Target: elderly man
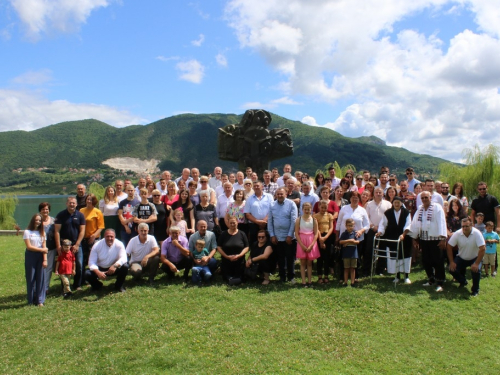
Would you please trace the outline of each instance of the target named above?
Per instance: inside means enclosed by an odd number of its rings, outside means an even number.
[[[149,274],[149,283],[154,284],[154,279],[157,273],[159,264],[159,247],[154,236],[148,234],[149,232],[149,226],[145,223],[140,223],[138,226],[138,235],[130,240],[126,248],[127,255],[130,256],[130,273],[136,281],[139,281],[146,270]]]
[[[61,254],[62,249],[61,244],[62,240],[65,239],[70,240],[72,244],[71,250],[74,254],[76,259],[76,273],[74,277],[73,290],[80,290],[83,283],[83,272],[84,268],[83,259],[83,252],[81,244],[85,234],[86,220],[83,214],[76,210],[77,202],[76,197],[67,197],[66,209],[57,214],[54,223],[54,237],[58,255]]]
[[[236,181],[233,185],[233,187],[234,191],[239,190],[244,190],[244,176],[243,172],[239,171],[236,174]]]
[[[162,173],[161,178],[163,178],[165,181],[165,187],[171,180],[171,172],[166,170]],[[160,182],[159,180],[156,184],[156,188],[161,191],[161,187]]]
[[[223,186],[223,193],[218,196],[216,206],[216,216],[215,221],[216,225],[219,225],[222,231],[227,230],[227,226],[224,219],[225,217],[227,208],[230,203],[234,202],[233,192],[233,188],[232,184],[228,181],[226,181]]]
[[[76,209],[78,211],[80,211],[81,208],[86,207],[86,188],[84,184],[78,184],[76,189],[77,191],[76,198],[77,202]]]
[[[461,223],[462,228],[454,233],[449,240],[447,246],[447,253],[449,261],[449,269],[454,278],[460,283],[458,287],[465,287],[468,283],[465,277],[465,269],[470,266],[473,284],[471,290],[471,296],[476,297],[479,292],[479,286],[481,275],[482,260],[485,253],[485,241],[481,232],[474,227],[470,218],[464,218]],[[458,252],[457,256],[453,257],[453,247],[458,245]]]
[[[272,203],[269,212],[267,227],[273,247],[273,251],[277,254],[278,261],[280,282],[285,282],[287,278],[291,283],[295,283],[294,276],[294,265],[296,248],[293,240],[294,238],[295,222],[297,218],[297,207],[294,202],[286,198],[286,190],[281,186],[276,192],[276,196],[277,200]]]
[[[216,187],[222,185],[222,168],[217,166],[217,167],[214,168],[214,176],[210,178],[209,182],[209,186],[213,189],[215,190]]]
[[[198,168],[192,168],[191,171],[191,181],[195,181],[197,185],[197,188],[201,187],[200,178],[200,173]],[[187,186],[190,184],[186,184]]]
[[[268,221],[268,216],[270,207],[273,201],[273,196],[267,193],[264,193],[262,187],[262,183],[258,181],[253,184],[254,194],[249,196],[245,203],[244,214],[249,223],[248,226],[249,233],[248,238],[250,244],[253,244],[257,239],[257,232],[262,229],[266,229]]]
[[[285,164],[283,168],[283,176],[279,177],[276,182],[278,185],[278,187],[285,186],[286,180],[284,180],[284,175],[288,173],[289,177],[291,176],[292,168],[293,167],[289,164]]]
[[[184,269],[184,281],[187,283],[189,279],[189,272],[192,267],[192,261],[188,247],[189,247],[187,238],[180,235],[180,228],[176,226],[172,226],[170,229],[170,236],[162,243],[160,260],[162,264],[161,268],[167,275],[168,279],[173,279],[176,273],[180,270]]]
[[[431,192],[425,191],[420,194],[422,205],[418,208],[413,218],[410,230],[411,234],[415,241],[415,246],[419,246],[422,252],[422,262],[429,281],[423,286],[431,286],[437,283],[436,292],[442,292],[445,279],[445,271],[443,250],[446,250],[446,243],[447,229],[445,215],[442,206],[431,201]]]
[[[115,231],[112,229],[106,229],[103,240],[101,240],[94,245],[89,256],[89,268],[85,273],[85,279],[91,286],[93,291],[100,290],[103,285],[102,281],[112,277],[117,277],[114,288],[118,292],[125,292],[124,283],[128,270],[127,255],[123,243],[115,238]]]
[[[215,234],[207,229],[207,224],[205,220],[200,220],[197,224],[197,232],[191,235],[189,239],[189,250],[190,254],[194,253],[196,246],[196,241],[201,239],[201,240],[205,241],[205,248],[209,250],[209,255],[204,257],[200,260],[194,260],[194,266],[208,266],[213,276],[218,267],[217,261],[214,257],[217,251],[217,245],[216,238]]]
[[[146,178],[141,178],[138,180],[138,184],[135,188],[135,196],[138,200],[142,199],[140,197],[140,189],[145,189],[146,187]]]
[[[221,177],[222,184],[216,188],[214,189],[217,198],[221,195],[225,193],[225,191],[224,186],[226,182],[229,182],[229,178],[227,174],[222,174]],[[231,190],[233,193],[233,187],[231,183]]]
[[[294,202],[298,208],[300,207],[301,197],[300,192],[296,191],[295,188],[295,180],[291,180],[293,179],[291,178],[286,181],[286,198]]]
[[[182,171],[181,176],[176,179],[175,178],[175,182],[178,186],[180,180],[182,180],[184,181],[186,186],[189,184],[187,183],[193,179],[189,176],[191,172],[189,168],[184,168]]]

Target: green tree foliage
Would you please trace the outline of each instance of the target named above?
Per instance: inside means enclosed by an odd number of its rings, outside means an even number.
[[[99,200],[103,199],[105,191],[105,189],[103,186],[96,182],[92,182],[88,188],[86,193],[90,193],[94,194],[97,198]]]
[[[488,187],[488,192],[496,197],[500,197],[500,185],[499,181],[500,175],[500,148],[491,144],[481,149],[477,144],[473,148],[464,149],[463,154],[466,164],[464,167],[449,163],[444,163],[439,166],[440,172],[440,180],[450,183],[450,194],[454,193],[451,189],[456,182],[461,182],[464,186],[464,193],[470,199],[477,195],[477,183],[483,181],[487,183]]]
[[[0,229],[6,230],[10,230],[14,229],[16,222],[13,216],[18,202],[18,198],[14,195],[8,195],[0,199]]]
[[[356,168],[354,165],[350,164],[344,165],[342,168],[337,161],[334,161],[334,162],[326,164],[323,169],[317,169],[315,175],[319,173],[323,173],[325,176],[329,176],[328,169],[333,166],[335,170],[335,176],[339,178],[345,177],[344,176],[348,170],[354,172],[354,176],[356,173]],[[316,176],[312,176],[313,178]]]

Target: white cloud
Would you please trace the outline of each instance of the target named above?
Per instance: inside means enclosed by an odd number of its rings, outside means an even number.
[[[297,0],[231,0],[226,7],[226,19],[235,31],[241,46],[255,50],[275,69],[286,78],[279,86],[287,97],[297,95],[338,106],[341,101],[348,104],[336,109],[342,114],[323,125],[349,136],[376,135],[394,145],[400,145],[413,151],[459,160],[461,149],[471,145],[471,139],[483,139],[486,132],[490,134],[490,141],[500,143],[500,134],[489,130],[500,128],[500,7],[491,0],[415,0],[411,1],[387,0],[382,2],[374,0],[305,1]],[[400,29],[404,21],[429,9],[434,16],[446,17],[459,9],[472,14],[483,33],[463,30],[449,40],[440,40],[434,35],[426,36],[417,30]],[[317,126],[313,116],[305,116],[302,122]],[[398,32],[394,34],[393,25],[398,21]]]
[[[156,59],[161,61],[166,62],[174,60],[180,60],[180,57],[178,56],[173,56],[169,57],[161,56],[162,55],[158,56],[157,55]]]
[[[181,80],[185,80],[193,83],[200,84],[204,76],[204,72],[205,68],[198,60],[193,59],[191,60],[177,63],[175,68],[181,72],[179,77]]]
[[[30,91],[0,89],[0,131],[24,130],[29,131],[53,124],[65,121],[71,121],[92,118],[102,121],[115,126],[125,126],[133,124],[137,124],[146,123],[148,120],[132,114],[127,111],[103,105],[88,103],[72,103],[65,100],[56,100],[52,101],[41,95]]]
[[[11,0],[10,2],[25,26],[28,37],[35,40],[39,38],[42,34],[54,31],[66,33],[78,30],[79,26],[85,22],[93,10],[102,7],[108,6],[112,0]]]
[[[191,43],[193,46],[200,47],[203,43],[205,39],[205,36],[202,34],[200,34],[198,39],[196,40],[191,41]]]
[[[18,85],[28,85],[37,86],[45,84],[50,82],[53,80],[52,73],[51,69],[42,69],[38,71],[29,71],[18,76],[12,79],[11,82]]]
[[[216,55],[216,61],[218,65],[223,67],[227,67],[228,63],[227,62],[227,58],[221,53],[220,53]]]
[[[240,107],[243,109],[253,109],[257,108],[268,109],[272,109],[277,107],[280,105],[301,105],[302,103],[296,101],[290,98],[285,96],[277,99],[270,100],[270,101],[266,103],[258,102],[259,101],[245,103]]]

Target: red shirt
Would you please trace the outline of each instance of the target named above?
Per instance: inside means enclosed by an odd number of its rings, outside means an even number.
[[[58,255],[57,262],[59,262],[59,269],[57,270],[59,274],[64,275],[71,275],[73,270],[73,262],[75,262],[75,257],[72,251],[64,252],[63,250],[59,256]]]

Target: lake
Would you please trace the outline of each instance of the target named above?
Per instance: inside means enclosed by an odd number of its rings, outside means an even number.
[[[18,224],[22,229],[26,228],[32,216],[38,212],[38,205],[42,202],[48,202],[51,206],[50,216],[55,217],[58,213],[66,208],[66,202],[68,195],[28,195],[17,197],[19,201],[14,216]]]

